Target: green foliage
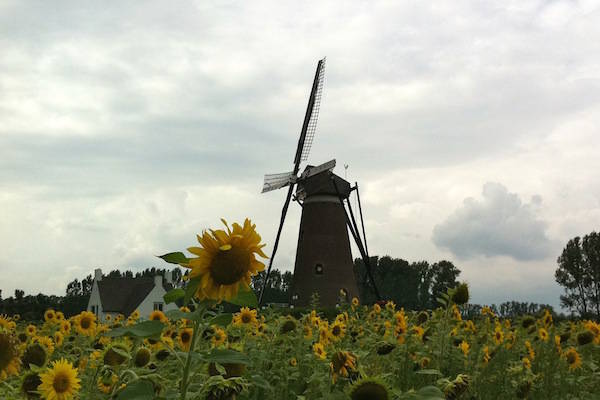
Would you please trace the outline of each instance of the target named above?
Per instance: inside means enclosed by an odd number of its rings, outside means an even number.
[[[372,271],[376,284],[383,299],[388,300],[393,300],[397,306],[412,310],[421,310],[431,308],[437,304],[437,298],[449,288],[457,285],[457,278],[461,271],[449,261],[441,261],[430,265],[427,261],[409,263],[407,260],[385,257],[372,257],[371,261]],[[373,304],[376,299],[367,276],[367,272],[362,259],[356,259],[354,263],[354,272],[357,282],[362,304]]]
[[[116,328],[107,333],[106,332],[106,336],[111,337],[130,336],[142,338],[155,338],[160,337],[161,332],[164,328],[164,324],[159,321],[144,321],[134,325]]]
[[[181,252],[171,252],[173,253],[168,253],[158,257],[162,259],[168,263],[183,265],[187,265],[189,262],[189,258],[188,258]]]
[[[600,233],[592,232],[582,238],[576,237],[568,241],[557,261],[558,267],[555,272],[556,282],[564,288],[565,294],[561,296],[561,305],[576,312],[583,317],[595,316],[596,319],[600,319]]]

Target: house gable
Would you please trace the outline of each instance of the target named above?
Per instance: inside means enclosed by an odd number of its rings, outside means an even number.
[[[130,316],[133,311],[138,310],[143,318],[148,318],[149,314],[155,309],[161,309],[165,311],[178,308],[173,304],[165,304],[163,297],[166,292],[173,287],[169,282],[165,287],[162,276],[137,278],[110,278],[102,277],[101,270],[96,270],[87,310],[93,312],[102,322],[106,314]]]

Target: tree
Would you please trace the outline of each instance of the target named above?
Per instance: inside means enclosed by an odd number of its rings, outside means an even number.
[[[410,263],[405,260],[385,256],[383,257],[371,257],[372,272],[377,287],[383,300],[393,300],[398,307],[415,310],[428,309],[437,305],[435,298],[439,297],[439,293],[457,285],[456,279],[461,271],[448,261],[441,261],[432,265],[425,261],[414,262]],[[354,271],[361,300],[363,304],[370,304],[377,301],[362,259],[356,259],[354,263]]]
[[[557,260],[558,266],[555,272],[556,282],[564,288],[565,293],[560,297],[561,305],[573,311],[584,317],[593,314],[600,320],[600,233],[592,232],[582,238],[578,237],[569,240]]]
[[[447,260],[443,260],[436,263],[431,266],[431,273],[432,287],[431,292],[433,305],[437,305],[437,298],[439,298],[441,294],[446,292],[448,288],[456,287],[458,283],[457,279],[461,271],[455,267],[453,263]]]

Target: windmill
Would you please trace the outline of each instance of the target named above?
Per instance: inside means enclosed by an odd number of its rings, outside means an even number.
[[[350,231],[358,247],[365,264],[373,288],[378,299],[379,295],[372,276],[366,245],[363,245],[350,203],[348,199],[352,191],[356,190],[358,198],[358,185],[351,187],[350,183],[331,172],[337,163],[334,159],[317,166],[308,165],[299,176],[300,164],[307,160],[315,135],[324,82],[325,58],[318,62],[310,95],[294,159],[294,166],[292,172],[265,175],[262,193],[282,188],[288,187],[287,195],[282,209],[280,221],[266,275],[259,297],[259,303],[262,304],[264,294],[278,246],[283,226],[292,197],[301,205],[302,211],[290,301],[292,305],[307,306],[313,293],[318,293],[321,306],[333,306],[339,302],[341,293],[348,299],[359,295],[353,271],[353,264],[348,233]],[[362,223],[362,208],[359,209]],[[362,231],[364,238],[364,223]]]

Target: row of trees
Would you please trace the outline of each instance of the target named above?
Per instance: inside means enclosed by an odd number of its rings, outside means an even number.
[[[272,269],[270,274],[267,286],[266,286],[263,298],[263,303],[288,303],[289,301],[290,291],[292,283],[293,273],[289,271],[282,272],[276,269]],[[266,272],[263,271],[252,277],[252,286],[257,296],[258,296],[265,280]]]
[[[461,272],[452,262],[444,260],[430,265],[427,261],[409,262],[402,259],[385,256],[383,257],[372,257],[370,261],[374,280],[382,298],[388,300],[393,300],[398,307],[414,310],[420,310],[433,308],[437,306],[437,298],[449,288],[457,285],[457,279]],[[354,263],[354,272],[362,301],[367,304],[375,302],[376,297],[368,278],[367,270],[362,259],[356,259]]]

